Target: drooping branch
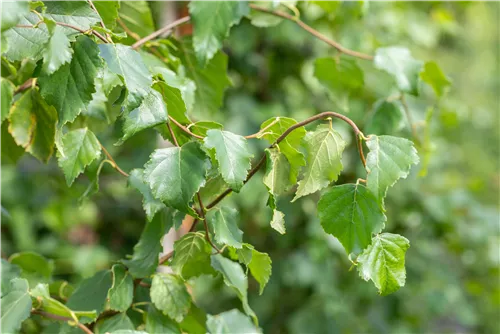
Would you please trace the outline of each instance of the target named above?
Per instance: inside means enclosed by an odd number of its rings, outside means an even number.
[[[355,123],[351,119],[344,115],[332,111],[328,111],[313,116],[301,122],[295,124],[290,127],[269,146],[272,147],[278,144],[286,138],[290,133],[296,129],[304,126],[310,123],[320,119],[324,119],[330,117],[338,118],[344,121],[349,124],[354,131],[355,137],[360,158],[364,166],[366,166],[366,160],[364,156],[361,140],[364,136]],[[250,171],[244,183],[245,184],[250,180],[265,163],[266,159],[266,155],[264,154],[254,167]],[[232,188],[228,188],[211,202],[211,203],[206,206],[207,209],[213,208],[216,205],[223,199],[232,192]]]
[[[101,144],[101,148],[107,157],[111,162],[113,167],[121,174],[126,177],[129,177],[129,174],[122,170],[118,165],[110,154],[105,147]]]
[[[145,37],[141,39],[132,45],[133,50],[138,48],[147,42],[160,36],[166,33],[167,33],[176,27],[185,23],[189,21],[191,17],[188,16],[181,18],[165,26]]]

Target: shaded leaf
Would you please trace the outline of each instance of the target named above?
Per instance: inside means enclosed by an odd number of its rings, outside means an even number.
[[[416,164],[420,161],[417,152],[412,142],[404,138],[388,136],[371,136],[366,143],[370,151],[367,156],[366,164],[366,168],[368,172],[367,181],[367,188],[374,194],[378,201],[382,203],[388,188],[394,185],[397,180],[401,178],[406,178],[409,173],[412,164]]]
[[[357,64],[355,60],[346,57],[342,57],[337,61],[330,57],[325,58],[319,58],[315,60],[314,67],[314,76],[319,79],[319,81],[333,92],[348,92],[355,91],[363,87],[364,81],[364,75],[362,69]]]
[[[388,47],[377,49],[374,59],[374,64],[376,68],[383,70],[387,72],[394,77],[399,90],[413,95],[418,96],[419,92],[418,84],[419,82],[419,74],[422,68],[422,62],[414,59],[411,55],[408,49],[401,47]]]
[[[231,246],[237,248],[242,248],[242,237],[243,233],[238,227],[239,216],[237,210],[229,207],[221,207],[209,212],[209,214],[207,218],[211,225],[213,229],[216,241],[221,244]]]
[[[10,107],[11,107],[15,88],[14,84],[8,80],[2,77],[1,80],[1,111],[0,122],[3,122],[7,117],[9,113]]]
[[[118,11],[120,8],[120,1],[92,1],[101,18],[107,29],[113,29],[116,25],[116,20],[118,17]]]
[[[224,312],[217,315],[208,315],[206,326],[210,334],[232,334],[239,333],[244,334],[261,333],[261,331],[257,328],[255,326],[249,318],[236,309]]]
[[[210,263],[210,256],[212,249],[210,245],[205,238],[204,234],[197,232],[190,232],[185,235],[174,243],[174,255],[170,265],[174,271],[185,279],[187,279],[205,274],[213,274],[214,272]]]
[[[27,279],[31,286],[35,285],[39,282],[50,282],[54,268],[54,261],[46,258],[36,253],[32,252],[22,252],[20,253],[16,253],[10,256],[9,261],[12,265],[15,265],[21,268],[21,277]]]
[[[133,298],[134,286],[132,277],[126,270],[126,268],[121,265],[117,264],[112,267],[112,286],[108,292],[109,308],[120,312],[125,312],[129,308],[132,303]]]
[[[391,134],[401,129],[403,125],[403,113],[400,106],[399,102],[393,101],[390,102],[385,99],[381,99],[375,103],[373,112],[371,114],[364,128],[364,132],[370,134],[375,134],[379,135],[386,134]]]
[[[420,78],[432,87],[438,97],[441,97],[447,88],[451,86],[451,81],[443,72],[436,62],[431,61],[425,63],[422,71],[420,74]]]
[[[188,312],[191,304],[191,297],[188,292],[184,283],[180,277],[174,275],[158,273],[154,275],[150,291],[151,300],[156,307],[165,314],[177,322],[181,322]]]
[[[178,334],[182,334],[178,324],[170,318],[159,311],[152,304],[148,309],[145,324],[146,328],[145,328],[148,333],[161,333]]]
[[[357,258],[358,266],[358,270],[362,278],[367,281],[371,279],[378,289],[381,295],[386,295],[396,291],[405,284],[406,275],[405,266],[405,254],[410,245],[408,240],[402,236],[396,234],[382,233],[374,237],[371,245]]]
[[[9,122],[4,122],[1,126],[1,158],[4,164],[7,162],[15,164],[17,161],[25,152],[23,148],[17,145],[13,138],[9,132],[8,127],[9,129]]]
[[[242,303],[243,308],[246,314],[247,314],[253,318],[254,322],[258,322],[256,316],[254,312],[250,307],[248,303],[247,291],[248,289],[248,282],[247,277],[239,264],[228,259],[219,254],[211,256],[211,264],[214,269],[222,274],[223,279],[225,284],[233,289],[237,294]]]
[[[31,311],[32,303],[28,290],[28,282],[23,279],[15,278],[10,283],[9,292],[1,298],[1,316],[2,332],[5,333],[17,332],[20,328],[23,321],[29,317]]]
[[[291,184],[295,184],[297,181],[297,176],[299,171],[302,166],[305,166],[306,162],[302,153],[297,149],[300,147],[302,140],[306,133],[306,130],[302,127],[300,127],[291,132],[285,139],[278,144],[281,154],[282,152],[290,163],[290,172],[289,179]],[[288,128],[297,123],[294,119],[285,117],[273,117],[261,124],[261,130],[266,128],[263,137],[272,144],[277,140],[279,136],[283,134]]]
[[[207,63],[222,46],[223,40],[228,36],[231,26],[238,24],[242,17],[249,13],[249,7],[247,1],[217,1],[205,2],[199,1],[197,2],[190,2],[189,7],[190,16],[194,26],[193,39],[193,45],[199,63],[203,66]]]
[[[134,330],[135,328],[134,324],[126,314],[127,313],[120,313],[110,317],[100,320],[98,320],[94,328],[95,334],[103,334],[119,330]]]
[[[194,216],[197,216],[196,212],[190,207],[192,199],[195,194],[205,183],[205,175],[209,166],[209,162],[208,158],[201,148],[199,144],[195,142],[190,142],[181,147],[174,147],[162,149],[158,149],[153,152],[149,161],[145,166],[144,175],[144,179],[150,186],[155,197],[163,201],[166,205]]]
[[[109,289],[112,287],[112,274],[110,270],[105,270],[97,273],[93,276],[83,280],[69,298],[66,306],[73,310],[84,311],[96,311],[98,316],[104,309]],[[84,317],[80,321],[84,323],[94,321],[90,317]]]
[[[144,180],[143,169],[135,169],[130,172],[129,181],[129,185],[138,190],[143,196],[143,208],[146,213],[146,216],[149,222],[154,218],[155,214],[166,207],[161,201],[155,198],[152,194],[150,187],[146,184]]]
[[[43,100],[38,92],[34,89],[29,89],[17,100],[11,108],[9,116],[9,131],[17,144],[43,162],[47,162],[50,158],[54,150],[55,135],[55,131],[57,119],[57,114],[54,108],[50,106]]]
[[[359,253],[371,243],[372,234],[379,233],[384,226],[386,219],[381,207],[372,193],[364,186],[360,184],[345,184],[338,186],[334,186],[322,195],[318,203],[318,213],[321,224],[326,232],[334,236],[339,239],[348,254],[353,253]]]
[[[60,168],[63,170],[68,186],[72,184],[78,175],[83,172],[88,165],[100,157],[101,150],[101,146],[95,135],[88,128],[83,128],[67,132],[62,138],[62,142],[61,151],[58,152],[58,159]]]
[[[318,126],[314,132],[308,132],[304,140],[307,151],[307,164],[304,172],[303,179],[299,181],[296,194],[292,202],[303,196],[313,193],[326,187],[333,181],[336,181],[343,167],[341,159],[346,144],[338,132],[334,130],[328,125]]]
[[[95,91],[95,86],[94,82],[99,70],[102,66],[102,61],[99,55],[99,50],[96,43],[86,36],[79,36],[73,46],[73,56],[70,63],[67,63],[59,67],[59,69],[50,75],[44,74],[38,80],[41,94],[47,103],[55,107],[59,116],[59,121],[61,126],[67,122],[72,122],[82,111],[86,109],[89,103],[92,99],[92,95]]]
[[[137,278],[149,276],[155,272],[159,262],[159,255],[162,249],[161,239],[166,231],[164,212],[158,212],[151,221],[147,222],[138,243],[134,247],[134,254],[130,260],[122,260],[122,263],[127,266],[131,275]]]
[[[207,130],[207,136],[204,140],[205,146],[209,149],[215,149],[215,156],[218,162],[219,171],[226,182],[234,191],[238,192],[241,188],[248,174],[248,171],[251,167],[251,157],[253,156],[250,152],[245,138],[227,131],[215,130]]]

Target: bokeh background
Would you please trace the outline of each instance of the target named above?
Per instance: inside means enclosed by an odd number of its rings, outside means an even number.
[[[338,241],[324,233],[316,216],[317,193],[290,205],[291,195],[281,200],[280,205],[286,215],[287,234],[281,236],[269,227],[271,212],[266,206],[267,194],[258,174],[239,194],[226,199],[239,208],[244,239],[270,255],[273,261],[273,271],[269,284],[259,297],[257,282],[250,280],[250,305],[257,313],[265,333],[497,333],[500,329],[499,223],[500,143],[500,2],[434,2],[389,2],[299,3],[301,18],[322,32],[352,49],[370,53],[380,46],[398,45],[408,47],[416,59],[437,61],[453,83],[449,93],[438,101],[430,87],[423,87],[422,97],[406,99],[420,138],[419,151],[422,161],[407,180],[401,180],[389,193],[386,203],[389,219],[385,230],[405,235],[411,242],[406,261],[407,285],[392,296],[380,297],[372,284],[359,278]],[[127,187],[126,181],[108,165],[100,176],[100,192],[89,199],[81,198],[90,183],[84,175],[69,189],[54,157],[46,166],[27,155],[15,163],[2,155],[1,178],[1,249],[3,259],[18,251],[34,250],[54,260],[56,277],[77,282],[131,253],[145,222],[140,195]],[[290,22],[283,22],[272,28],[256,28],[245,18],[240,25],[233,28],[224,49],[229,56],[229,70],[233,85],[226,93],[222,112],[212,115],[195,115],[198,119],[220,121],[229,130],[243,135],[257,132],[262,122],[273,116],[289,116],[300,120],[322,111],[334,110],[346,113],[363,128],[371,126],[374,102],[393,95],[391,79],[368,63],[358,60],[365,72],[365,87],[357,94],[341,98],[327,91],[313,76],[314,58],[336,55],[334,51]],[[143,132],[121,146],[113,146],[121,134],[120,123],[99,135],[121,167],[127,170],[142,166],[155,147],[163,144],[155,130]],[[210,313],[217,313],[240,305],[238,300],[219,278],[201,277],[191,283],[197,305]],[[144,36],[174,16],[183,14],[185,3],[137,3],[133,6],[122,6],[122,11],[140,7],[149,23],[140,25],[139,35]],[[339,182],[351,182],[363,174],[349,130],[342,124],[334,121],[334,125],[351,144],[344,154],[344,169]],[[404,117],[401,124],[382,130],[387,134],[411,137]],[[253,147],[256,157],[266,144],[255,141]],[[2,153],[9,147],[2,145]]]

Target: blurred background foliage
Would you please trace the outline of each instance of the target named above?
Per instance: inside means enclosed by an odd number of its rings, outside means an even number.
[[[423,98],[406,98],[418,135],[418,147],[422,162],[407,180],[400,181],[389,193],[386,202],[388,214],[387,232],[401,233],[412,242],[406,258],[407,285],[392,296],[380,297],[373,286],[360,280],[337,240],[323,232],[316,215],[317,194],[290,204],[291,197],[284,199],[281,206],[287,218],[285,235],[281,236],[269,227],[271,212],[266,206],[267,193],[263,184],[254,178],[237,194],[227,199],[238,207],[245,239],[261,251],[268,252],[273,260],[273,273],[264,293],[259,297],[257,283],[250,280],[250,303],[266,333],[494,333],[499,329],[500,296],[499,273],[500,93],[500,2],[311,2],[298,4],[302,19],[349,48],[369,53],[381,46],[397,45],[408,47],[416,59],[436,61],[454,84],[448,93],[438,100],[430,87],[423,87]],[[54,260],[56,277],[76,283],[130,253],[145,223],[140,194],[127,187],[126,181],[107,165],[100,175],[100,191],[89,199],[81,199],[89,184],[89,177],[82,177],[69,189],[54,158],[45,166],[26,154],[17,163],[2,158],[1,177],[2,201],[2,258],[16,252],[34,250]],[[261,123],[272,116],[288,116],[300,120],[318,112],[332,110],[346,113],[364,129],[370,128],[381,133],[412,137],[406,118],[400,117],[392,125],[384,118],[375,118],[373,108],[376,102],[394,96],[391,79],[368,63],[358,61],[365,72],[365,86],[358,92],[348,95],[328,92],[313,75],[315,57],[336,56],[336,52],[288,21],[269,28],[256,28],[246,19],[233,28],[224,48],[229,57],[229,72],[233,85],[226,92],[222,112],[212,115],[195,115],[197,119],[219,121],[229,130],[241,134],[257,132]],[[112,146],[121,135],[120,124],[100,132],[99,137],[124,170],[143,166],[154,148],[161,144],[158,134],[153,130],[143,132],[121,146]],[[201,277],[191,283],[197,305],[212,314],[239,306],[237,299],[217,278]],[[120,10],[127,15],[139,11],[145,23],[133,29],[142,37],[164,20],[167,3],[136,3],[123,5]],[[339,182],[353,182],[362,172],[351,137],[351,148],[344,153],[344,171]],[[352,136],[344,124],[334,121],[334,125],[347,140]],[[255,156],[266,146],[254,141]],[[3,141],[2,152],[10,148]],[[24,63],[27,73],[32,65]],[[270,18],[260,17],[266,24]]]

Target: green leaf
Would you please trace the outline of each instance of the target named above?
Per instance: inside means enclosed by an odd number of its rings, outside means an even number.
[[[14,84],[8,80],[2,77],[1,80],[1,111],[0,122],[3,122],[7,117],[9,113],[10,107],[11,107],[15,88]]]
[[[452,84],[450,80],[443,72],[436,62],[431,61],[425,63],[422,72],[420,72],[420,78],[432,87],[438,97],[441,97],[447,89]]]
[[[247,1],[220,1],[200,2],[190,2],[189,7],[190,16],[194,26],[193,39],[193,45],[199,63],[203,66],[207,63],[222,46],[223,40],[229,35],[229,31],[232,26],[239,23],[243,16],[249,14],[249,7]]]
[[[200,121],[193,123],[190,127],[190,131],[200,136],[206,137],[209,130],[221,130],[223,129],[223,125],[219,123],[211,121]]]
[[[186,280],[192,277],[196,277],[205,274],[213,274],[214,272],[210,263],[210,256],[212,249],[210,245],[205,238],[204,233],[194,232],[190,232],[185,235],[174,243],[174,255],[170,265],[174,272],[180,275]]]
[[[87,319],[95,320],[97,317],[97,313],[94,311],[73,311],[65,305],[59,301],[51,297],[49,291],[49,286],[46,284],[40,284],[30,291],[31,296],[36,299],[38,303],[37,308],[54,315],[71,318],[75,320],[79,320],[80,318],[84,321],[90,321]]]
[[[178,324],[170,318],[159,311],[152,305],[148,308],[145,324],[146,328],[145,328],[148,333],[161,333],[178,334],[182,334]]]
[[[101,149],[100,143],[94,134],[88,128],[83,128],[67,132],[62,138],[62,144],[61,149],[58,153],[59,165],[65,175],[66,181],[69,187],[73,183],[77,176],[82,173],[89,164],[100,157]]]
[[[318,213],[321,224],[326,232],[334,236],[339,239],[348,254],[354,253],[358,254],[371,243],[372,234],[379,233],[384,226],[386,219],[381,207],[372,193],[364,186],[360,184],[345,184],[338,186],[334,186],[322,195],[318,203]]]
[[[166,205],[194,216],[197,216],[196,212],[191,208],[191,202],[194,195],[205,183],[205,176],[209,166],[209,160],[205,153],[197,142],[190,142],[181,147],[174,147],[162,149],[158,149],[153,152],[149,161],[145,166],[144,175],[144,179],[149,185],[155,198],[162,200]]]
[[[178,121],[182,123],[190,123],[190,121],[186,115],[187,111],[186,108],[181,91],[177,88],[162,82],[158,82],[154,84],[153,88],[160,93],[163,98],[163,100],[167,107],[169,115]]]
[[[10,281],[15,278],[19,278],[21,274],[21,268],[18,266],[9,262],[2,258],[1,261],[1,296],[3,296],[10,291]]]
[[[46,74],[52,74],[57,70],[63,65],[70,62],[72,58],[73,52],[68,37],[64,34],[63,27],[56,24],[47,20],[47,25],[50,35],[48,42],[43,52],[43,64],[42,68]]]
[[[103,319],[97,321],[96,325],[94,326],[94,330],[95,334],[103,334],[119,330],[134,330],[135,328],[134,324],[126,314],[127,313],[120,313],[111,317]]]
[[[187,333],[198,334],[205,334],[206,330],[205,325],[207,317],[205,312],[199,308],[193,303],[188,314],[184,319],[179,325],[183,332]]]
[[[319,81],[333,92],[350,92],[358,90],[363,87],[364,81],[364,77],[362,69],[357,64],[355,60],[347,57],[341,57],[338,61],[330,57],[325,58],[319,58],[315,60],[314,67],[314,76],[319,79]]]
[[[150,89],[148,94],[144,98],[139,106],[126,114],[124,117],[123,130],[124,134],[119,143],[122,143],[129,138],[142,130],[153,127],[168,121],[168,116],[167,107],[163,101],[162,95],[154,89]]]
[[[267,253],[260,252],[254,249],[254,247],[248,244],[244,244],[244,248],[251,249],[251,259],[247,264],[248,267],[253,277],[256,279],[260,286],[259,293],[262,294],[264,289],[268,282],[270,278],[272,271],[272,263],[271,259]]]
[[[47,102],[49,104],[55,107],[58,112],[61,127],[65,122],[72,122],[82,111],[86,109],[89,103],[92,99],[92,95],[95,91],[95,86],[94,81],[98,73],[99,68],[103,65],[99,55],[99,50],[96,43],[86,36],[79,36],[73,46],[73,56],[70,62],[63,65],[51,75],[42,75],[38,80],[41,94]]]
[[[7,163],[15,164],[20,157],[24,154],[24,150],[22,147],[18,146],[9,132],[8,127],[9,129],[9,122],[5,122],[1,124],[1,158],[4,163],[9,162]]]
[[[149,92],[149,88],[152,83],[152,78],[139,53],[131,48],[131,47],[120,44],[101,44],[99,45],[101,57],[105,60],[110,71],[122,77],[129,94],[127,98],[128,104],[127,109],[131,110],[139,106],[142,100]]]
[[[364,128],[364,132],[370,134],[375,134],[379,135],[384,134],[391,134],[401,129],[403,125],[403,114],[401,107],[399,103],[395,101],[390,102],[385,99],[381,99],[376,102],[374,106],[374,109],[366,123]]]
[[[69,298],[66,306],[73,310],[84,311],[96,311],[98,316],[104,309],[109,290],[112,285],[112,274],[110,270],[105,270],[97,273],[91,277],[83,280]],[[81,320],[81,322],[86,323],[94,320],[84,316]]]
[[[161,239],[166,231],[164,212],[158,212],[151,221],[147,222],[138,243],[134,247],[134,254],[130,260],[122,260],[122,263],[128,267],[131,275],[137,278],[140,277],[147,277],[154,273],[158,265],[159,261],[158,257],[162,249]]]
[[[149,222],[154,218],[155,214],[166,207],[161,201],[155,198],[152,194],[150,187],[145,183],[144,178],[143,169],[135,169],[130,172],[129,181],[128,181],[130,186],[138,190],[143,196],[143,208],[146,213],[146,216]]]
[[[379,291],[380,295],[387,295],[396,291],[405,284],[406,275],[405,266],[405,254],[410,245],[408,240],[402,236],[397,234],[383,233],[374,237],[371,245],[357,258],[358,266],[358,270],[362,278],[367,281],[371,279]]]
[[[21,61],[27,58],[37,60],[42,57],[42,53],[49,38],[49,34],[46,25],[40,25],[37,29],[29,28],[12,28],[2,33],[2,52],[9,61]],[[40,21],[39,17],[33,13],[29,13],[22,15],[18,23],[19,25],[34,25]],[[3,49],[5,44],[7,44],[7,50]]]
[[[292,202],[303,196],[313,193],[326,187],[333,181],[336,181],[340,173],[343,168],[341,158],[346,144],[338,132],[334,130],[328,125],[318,126],[314,132],[308,132],[304,140],[308,155],[306,168],[304,172],[303,179],[299,181],[296,194]]]
[[[154,74],[158,74],[162,77],[166,84],[166,85],[171,87],[176,88],[181,92],[182,99],[188,112],[192,110],[194,102],[195,97],[195,93],[196,87],[194,82],[190,79],[185,76],[185,69],[181,64],[177,73],[167,68],[163,67],[154,67]],[[182,122],[181,118],[173,117],[178,121]]]
[[[408,49],[400,47],[389,47],[385,48],[381,48],[377,49],[374,59],[374,64],[376,68],[383,70],[392,75],[396,82],[398,89],[412,95],[418,96],[419,92],[418,84],[419,82],[419,74],[422,68],[422,62],[414,59],[411,55]]]
[[[2,1],[1,20],[1,30],[2,34],[5,30],[15,26],[20,20],[22,16],[29,13],[29,1]]]
[[[277,197],[285,192],[290,185],[289,174],[290,176],[290,164],[284,155],[276,148],[270,148],[265,150],[266,156],[266,172],[263,181],[267,188],[269,193],[268,205],[273,209],[273,214],[270,226],[281,234],[285,234],[285,228],[284,215],[281,211],[277,210],[277,204],[276,206]]]
[[[185,67],[186,75],[196,84],[195,97],[195,101],[192,109],[199,115],[208,115],[213,114],[218,111],[222,104],[225,90],[231,83],[227,75],[227,66],[228,58],[221,50],[203,67],[199,66],[191,46],[191,40],[185,39],[179,43],[180,55],[180,59]]]
[[[225,284],[234,290],[241,301],[244,309],[245,313],[252,317],[252,318],[257,323],[257,318],[254,312],[250,307],[248,303],[247,291],[248,289],[248,282],[247,277],[239,264],[228,259],[219,254],[211,256],[211,264],[214,269],[222,274],[223,279]]]
[[[227,131],[215,130],[207,130],[207,136],[204,140],[205,146],[209,149],[214,149],[220,172],[223,178],[232,189],[237,192],[241,189],[248,174],[248,171],[251,167],[251,159],[253,156],[250,152],[245,138]]]
[[[121,265],[117,264],[112,267],[112,271],[113,277],[112,284],[111,288],[108,293],[109,309],[121,312],[125,312],[130,306],[132,304],[134,287],[132,276],[126,271],[126,268]]]
[[[221,244],[231,246],[237,248],[242,248],[242,237],[243,233],[238,227],[239,216],[237,210],[229,207],[222,207],[214,210],[210,212],[207,218],[211,225],[213,229],[216,241]]]
[[[32,303],[28,290],[28,284],[27,280],[15,278],[10,283],[10,290],[6,295],[1,297],[1,315],[2,333],[8,333],[17,332],[20,328],[23,321],[29,317],[31,311]]]
[[[105,26],[109,29],[113,29],[116,25],[116,20],[118,17],[118,11],[120,8],[120,1],[92,1],[97,10]]]
[[[52,279],[52,275],[54,268],[54,264],[53,260],[49,260],[38,254],[33,252],[23,252],[14,254],[8,259],[11,264],[19,266],[21,269],[21,277],[27,279],[31,286],[35,285],[39,282],[48,282]]]
[[[396,181],[401,178],[406,178],[409,173],[412,164],[416,164],[420,161],[417,152],[412,142],[403,138],[388,136],[371,136],[366,143],[370,151],[367,156],[366,164],[366,168],[368,172],[367,181],[367,187],[375,196],[379,202],[383,203],[383,200],[389,187],[393,186]]]
[[[324,1],[321,0],[317,1],[310,1],[310,3],[312,3],[318,6],[326,13],[330,15],[335,14],[338,10],[342,3],[341,1]]]
[[[17,100],[11,108],[9,116],[9,131],[17,144],[43,162],[47,162],[50,158],[54,150],[55,132],[57,117],[56,110],[45,102],[40,95],[35,89],[29,89]]]
[[[151,11],[149,5],[149,1],[133,1],[135,2],[120,1],[119,17],[128,28],[139,36],[143,37],[152,33],[155,29],[155,27]],[[130,41],[134,41],[131,37]]]
[[[182,279],[174,275],[157,273],[153,277],[150,293],[151,300],[156,307],[165,314],[177,322],[181,322],[188,312],[191,305],[191,298]]]
[[[297,181],[297,176],[301,167],[305,166],[306,162],[302,153],[297,149],[300,147],[302,140],[306,133],[306,130],[302,127],[300,127],[291,132],[285,139],[278,144],[281,154],[282,152],[290,163],[290,172],[289,179],[291,184],[295,184]],[[263,137],[272,144],[277,140],[279,136],[283,134],[288,128],[297,123],[294,119],[285,117],[274,117],[262,123],[261,130],[266,128]]]
[[[117,330],[110,333],[108,334],[150,334],[148,333],[143,331],[135,330]]]
[[[217,315],[208,315],[208,318],[206,324],[209,333],[214,334],[234,334],[239,333],[244,334],[261,333],[261,331],[253,324],[251,320],[237,309],[235,309],[228,311],[224,312]]]
[[[86,31],[90,29],[90,27],[94,25],[100,21],[99,15],[90,7],[86,1],[48,1],[43,4],[46,6],[45,15],[55,21],[72,25]],[[63,27],[68,34],[77,34],[78,32],[71,28],[67,27]]]

